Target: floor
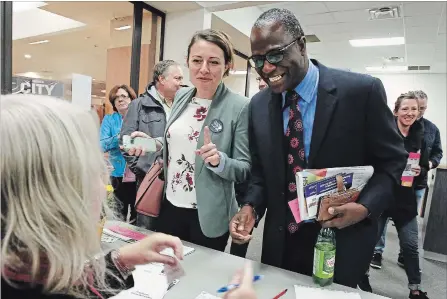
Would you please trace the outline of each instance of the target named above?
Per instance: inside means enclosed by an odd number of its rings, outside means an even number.
[[[389,224],[387,233],[386,248],[383,257],[383,265],[381,270],[370,269],[370,282],[374,293],[394,299],[404,299],[408,298],[409,292],[407,288],[407,280],[405,272],[402,268],[397,265],[397,256],[399,248],[397,234],[395,227]],[[421,258],[422,278],[422,289],[427,292],[430,299],[447,299],[447,264],[432,261]],[[264,222],[262,220],[257,229],[255,229],[253,238],[248,248],[247,257],[252,260],[260,261],[262,244],[262,234]],[[226,251],[229,252],[229,245]]]

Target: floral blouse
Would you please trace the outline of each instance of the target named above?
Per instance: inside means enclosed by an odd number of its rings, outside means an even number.
[[[210,100],[197,98],[193,98],[181,115],[175,121],[170,127],[167,133],[167,142],[169,151],[168,164],[168,177],[166,181],[167,186],[166,193],[166,198],[175,206],[183,208],[196,208],[197,204],[194,178],[196,151],[199,136],[211,102]]]

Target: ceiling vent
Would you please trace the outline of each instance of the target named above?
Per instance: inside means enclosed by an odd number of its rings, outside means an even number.
[[[389,57],[384,57],[384,61],[387,63],[400,63],[404,62],[404,58],[402,57],[393,56]]]
[[[369,12],[370,16],[370,20],[374,20],[391,19],[396,19],[400,17],[399,6],[394,6],[396,7],[386,7],[370,9]]]
[[[408,70],[411,71],[426,71],[430,70],[430,66],[408,66]]]
[[[319,38],[315,35],[314,34],[310,35],[305,35],[306,41],[307,43],[311,43],[320,42]]]

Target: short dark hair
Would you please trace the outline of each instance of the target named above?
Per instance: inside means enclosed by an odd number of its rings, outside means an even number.
[[[195,33],[192,38],[188,47],[187,54],[187,58],[189,62],[190,52],[191,48],[197,41],[202,40],[212,43],[219,47],[223,51],[224,55],[225,64],[229,64],[230,66],[224,74],[224,77],[229,75],[229,70],[233,67],[234,61],[234,48],[229,36],[225,33],[223,31],[211,29],[205,29],[207,30],[202,30]]]
[[[117,97],[117,93],[119,89],[122,89],[126,91],[132,101],[133,100],[137,97],[135,91],[130,86],[126,85],[122,84],[124,85],[117,85],[112,88],[109,93],[109,101],[111,104],[114,111],[117,112],[116,106],[115,105],[115,101]]]
[[[294,14],[290,10],[284,9],[273,8],[266,11],[260,15],[252,27],[257,28],[262,28],[275,22],[281,23],[283,27],[285,32],[290,35],[293,39],[297,39],[305,35],[303,30],[298,20]]]
[[[396,114],[399,109],[403,100],[408,99],[415,99],[418,104],[418,108],[419,106],[419,104],[417,100],[418,99],[415,93],[416,92],[410,91],[409,92],[401,94],[397,99],[395,103],[394,112]]]
[[[179,63],[178,63],[173,60],[165,60],[158,62],[154,67],[153,74],[153,78],[154,82],[159,82],[159,77],[162,76],[166,76],[166,73],[170,66],[179,66]]]
[[[418,99],[428,99],[428,97],[426,93],[424,91],[420,90],[416,90],[415,92],[414,90],[414,93]]]

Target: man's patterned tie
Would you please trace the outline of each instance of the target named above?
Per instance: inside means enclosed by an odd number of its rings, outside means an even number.
[[[286,177],[287,183],[286,198],[287,202],[297,199],[296,173],[303,170],[306,166],[303,131],[304,131],[302,117],[298,103],[301,98],[295,91],[288,91],[286,94],[286,99],[284,109],[290,106],[289,115],[289,120],[285,135],[287,154],[287,164]],[[288,225],[288,231],[293,234],[298,230],[298,226],[289,207],[287,207],[288,213],[287,221]]]

